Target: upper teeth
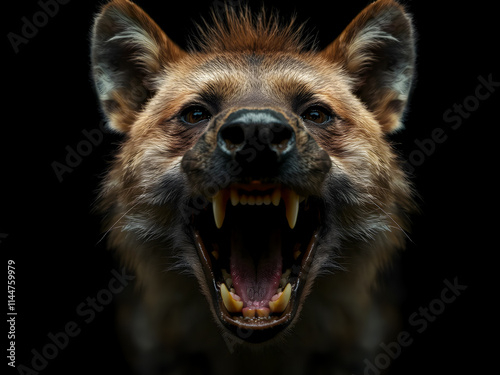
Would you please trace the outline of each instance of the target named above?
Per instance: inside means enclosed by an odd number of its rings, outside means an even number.
[[[292,230],[295,227],[298,215],[299,202],[301,202],[304,198],[299,196],[297,193],[290,189],[283,187],[275,187],[271,194],[256,194],[252,191],[246,191],[240,194],[237,188],[231,187],[232,188],[219,190],[219,192],[212,198],[213,212],[215,221],[217,228],[221,228],[223,224],[225,216],[227,202],[230,198],[232,206],[240,205],[270,205],[271,203],[275,206],[279,205],[281,199],[283,199],[285,205],[287,222]]]
[[[284,200],[286,208],[286,215],[290,228],[294,229],[297,219],[298,215],[299,203],[299,197],[293,190],[285,189],[284,188],[282,196]]]
[[[221,228],[225,217],[226,206],[227,202],[227,194],[225,190],[220,190],[213,198],[212,202],[213,208],[213,212],[215,221],[217,228]]]

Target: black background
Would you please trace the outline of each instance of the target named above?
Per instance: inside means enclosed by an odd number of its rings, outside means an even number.
[[[111,303],[88,324],[76,312],[77,306],[107,286],[116,265],[100,239],[99,218],[91,212],[96,190],[119,137],[106,133],[103,140],[69,173],[65,173],[59,181],[51,166],[54,161],[65,163],[68,146],[75,148],[85,137],[81,130],[97,129],[102,121],[89,77],[89,32],[93,17],[101,2],[73,0],[62,6],[16,53],[7,37],[10,32],[21,34],[23,16],[30,20],[41,8],[35,0],[4,3],[2,22],[2,63],[3,87],[0,162],[1,187],[0,202],[0,251],[16,263],[16,363],[31,367],[32,349],[40,351],[49,341],[47,334],[62,331],[68,322],[75,321],[81,330],[40,374],[80,374],[98,371],[128,374],[113,326],[114,309]],[[442,128],[448,138],[415,167],[413,180],[420,195],[421,215],[415,217],[411,241],[400,259],[403,290],[402,320],[413,341],[392,364],[391,374],[438,374],[459,372],[480,373],[494,362],[494,349],[498,344],[494,304],[497,295],[492,276],[496,273],[498,189],[496,144],[500,88],[479,103],[457,129],[452,129],[442,115],[455,104],[472,103],[479,76],[500,82],[498,50],[499,41],[498,14],[484,2],[439,1],[433,3],[415,0],[406,2],[418,32],[418,77],[404,131],[393,138],[404,158],[408,159],[417,148],[415,141],[430,138],[434,129]],[[299,20],[308,22],[323,46],[331,42],[368,2],[364,1],[265,1],[277,7],[285,16],[297,11]],[[207,15],[211,2],[174,1],[137,1],[178,45],[185,45],[186,34],[193,32],[193,22]],[[420,333],[407,321],[411,315],[441,296],[445,280],[455,280],[468,288]],[[6,363],[7,359],[2,355],[2,366],[15,373]]]

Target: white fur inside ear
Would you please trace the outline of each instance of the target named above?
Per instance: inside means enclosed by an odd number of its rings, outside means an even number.
[[[361,69],[369,65],[376,58],[369,51],[375,48],[382,43],[388,41],[399,42],[396,38],[390,34],[382,30],[379,23],[373,21],[365,27],[356,37],[353,41],[351,45],[348,46],[347,51],[347,67],[353,69]]]
[[[336,40],[324,50],[324,54],[332,60],[342,65],[354,83],[353,91],[369,110],[373,113],[380,124],[384,132],[392,132],[402,128],[401,120],[405,111],[413,80],[415,60],[415,47],[411,19],[402,6],[392,0],[379,0],[366,7]]]
[[[117,23],[123,30],[108,40],[108,42],[119,41],[134,48],[140,52],[133,56],[134,60],[141,64],[143,64],[145,69],[148,69],[156,71],[160,68],[159,64],[161,59],[161,52],[160,47],[156,41],[139,25],[121,13],[116,14]]]
[[[94,77],[96,88],[97,93],[101,101],[109,100],[111,99],[110,94],[115,88],[116,83],[114,81],[111,76],[107,73],[105,68],[100,66],[94,66]]]
[[[151,84],[162,71],[164,66],[179,58],[184,52],[172,42],[168,38],[158,26],[143,10],[133,3],[128,1],[112,1],[105,5],[95,20],[92,32],[91,50],[92,70],[96,90],[104,113],[109,120],[110,126],[115,130],[122,132],[127,132],[135,121],[138,114],[144,109],[147,102],[155,94],[157,87]]]

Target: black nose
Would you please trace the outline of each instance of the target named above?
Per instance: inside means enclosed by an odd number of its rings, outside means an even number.
[[[226,155],[237,161],[242,168],[244,175],[255,178],[273,176],[295,148],[295,133],[288,121],[281,113],[268,109],[257,110],[241,109],[229,115],[225,122],[219,130],[218,135],[218,148]]]

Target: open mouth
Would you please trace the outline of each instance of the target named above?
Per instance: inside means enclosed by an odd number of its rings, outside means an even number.
[[[312,197],[302,197],[290,188],[277,184],[264,184],[257,180],[247,184],[234,184],[218,192],[212,199],[212,204],[192,219],[192,231],[208,284],[211,289],[213,304],[222,323],[237,336],[250,342],[260,342],[270,339],[290,324],[298,311],[300,298],[315,251],[320,221],[318,205]]]

